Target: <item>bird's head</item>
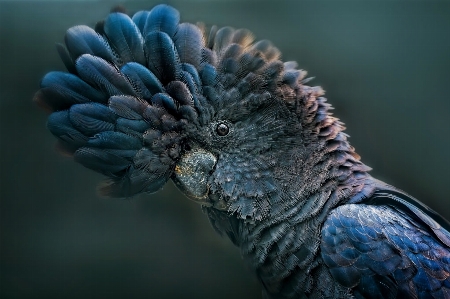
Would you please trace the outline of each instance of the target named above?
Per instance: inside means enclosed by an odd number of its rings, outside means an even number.
[[[346,140],[342,124],[328,112],[329,107],[320,88],[307,86],[306,72],[299,70],[294,62],[281,62],[279,51],[267,41],[255,42],[250,31],[228,27],[206,30],[203,26],[179,22],[179,12],[169,6],[159,4],[150,11],[140,11],[131,18],[123,13],[112,13],[93,30],[83,25],[68,29],[65,38],[66,47],[59,45],[58,50],[69,72],[51,72],[43,78],[40,91],[35,95],[36,102],[52,111],[48,123],[49,130],[59,138],[60,148],[73,155],[76,161],[109,177],[99,190],[104,196],[127,197],[144,192],[157,192],[170,178],[189,197],[208,207],[236,214],[239,218],[256,220],[282,212],[293,199],[312,192],[322,184],[334,184],[359,161]],[[328,162],[327,156],[333,156],[336,161],[341,160],[338,168]]]

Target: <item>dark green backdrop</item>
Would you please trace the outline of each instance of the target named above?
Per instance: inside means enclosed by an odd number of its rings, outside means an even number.
[[[59,1],[0,2],[0,172],[1,225],[0,298],[260,298],[260,287],[240,258],[239,252],[228,241],[215,234],[198,206],[186,199],[170,184],[157,194],[140,196],[126,201],[99,199],[95,193],[95,187],[102,177],[57,154],[53,149],[54,139],[45,127],[46,114],[35,107],[31,100],[42,76],[48,71],[64,69],[54,48],[54,42],[62,42],[65,29],[78,24],[92,25],[106,16],[111,6],[122,2],[131,12],[152,7],[156,2]],[[374,168],[373,175],[407,191],[450,219],[449,141],[450,137],[450,1],[169,1],[181,12],[182,20],[249,28],[259,38],[269,39],[282,50],[284,60],[295,60],[316,79],[311,83],[323,86],[331,103],[336,107],[335,114],[347,124],[350,139],[365,163]]]

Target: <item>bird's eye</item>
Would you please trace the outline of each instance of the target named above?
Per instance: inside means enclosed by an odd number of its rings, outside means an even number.
[[[227,124],[223,123],[219,123],[216,128],[216,131],[219,136],[226,136],[229,132],[229,128]]]

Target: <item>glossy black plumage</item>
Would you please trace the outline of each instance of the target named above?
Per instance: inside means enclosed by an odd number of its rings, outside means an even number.
[[[446,298],[450,295],[448,289],[449,285],[448,274],[450,269],[448,251],[450,244],[450,236],[447,223],[445,228],[441,226],[431,218],[418,209],[419,215],[414,212],[417,207],[413,205],[399,205],[392,202],[392,197],[407,196],[394,190],[388,190],[381,192],[376,192],[369,201],[375,200],[391,199],[383,204],[362,204],[356,205],[350,204],[334,209],[324,224],[322,231],[321,254],[333,277],[340,283],[354,290],[355,296],[361,298],[420,298],[430,296],[436,298]],[[416,287],[412,288],[407,283],[412,283]],[[432,227],[428,224],[433,221]],[[414,198],[409,198],[412,203]]]
[[[320,88],[307,86],[306,72],[297,69],[296,63],[279,61],[280,52],[267,41],[256,41],[248,30],[212,27],[209,32],[193,24],[181,23],[178,11],[167,5],[158,5],[150,11],[137,12],[132,18],[120,12],[111,14],[93,30],[85,26],[77,26],[68,30],[65,40],[67,49],[58,45],[58,51],[70,73],[52,72],[45,76],[35,99],[39,104],[53,111],[48,120],[48,128],[58,138],[63,150],[73,155],[76,161],[109,177],[100,188],[102,194],[115,197],[128,197],[141,192],[156,192],[171,178],[188,197],[201,203],[216,231],[227,235],[240,249],[245,260],[256,273],[263,286],[264,294],[271,298],[404,298],[450,298],[450,237],[448,223],[407,194],[372,178],[347,140],[343,124],[329,113],[330,108]],[[221,125],[227,128],[225,135],[216,129]]]

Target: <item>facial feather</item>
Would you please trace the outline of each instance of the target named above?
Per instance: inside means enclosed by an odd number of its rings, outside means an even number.
[[[170,177],[177,181],[175,169],[192,149],[200,149],[214,155],[216,163],[201,181],[206,185],[199,189],[209,191],[208,204],[218,206],[241,218],[259,220],[275,213],[275,206],[293,199],[292,191],[286,192],[286,186],[294,183],[310,187],[308,177],[317,173],[310,170],[321,158],[321,153],[334,152],[352,152],[346,141],[342,124],[328,114],[329,107],[320,89],[304,85],[306,72],[297,69],[294,62],[283,63],[279,60],[280,52],[268,41],[255,41],[249,30],[213,27],[208,31],[203,27],[179,22],[179,12],[168,6],[160,5],[148,12],[138,12],[131,18],[120,12],[113,13],[96,27],[97,32],[86,26],[77,26],[68,30],[65,38],[68,54],[63,57],[72,73],[52,72],[42,80],[42,88],[35,98],[37,102],[54,110],[64,109],[49,117],[49,128],[58,138],[63,147],[73,154],[77,162],[109,176],[109,181],[100,188],[105,196],[126,197],[139,193],[158,191]],[[126,153],[112,144],[120,144],[121,133],[127,135],[136,146],[135,152]],[[218,127],[223,127],[227,134],[218,134]],[[328,171],[324,168],[321,174],[326,181]],[[307,195],[312,190],[296,190]],[[111,114],[111,119],[104,122],[105,115]],[[101,136],[118,140],[113,143]],[[354,158],[349,164],[359,164]],[[115,161],[123,161],[114,168]]]
[[[168,5],[158,5],[151,10],[138,12],[132,17],[120,12],[112,13],[93,30],[86,26],[77,26],[68,30],[65,37],[66,48],[58,44],[58,51],[69,72],[51,72],[44,77],[35,101],[52,112],[48,120],[48,128],[58,139],[61,148],[81,164],[108,177],[100,188],[101,194],[112,197],[128,197],[141,193],[151,193],[160,190],[170,178],[186,196],[200,203],[217,231],[229,236],[262,282],[265,291],[277,298],[319,297],[348,298],[355,294],[396,294],[396,286],[389,274],[394,263],[375,263],[367,275],[358,270],[371,268],[364,264],[359,268],[351,266],[360,254],[349,245],[346,234],[353,236],[352,227],[361,227],[374,216],[380,224],[387,219],[386,234],[403,233],[398,228],[390,225],[396,221],[414,221],[411,232],[439,249],[418,258],[431,258],[436,265],[448,265],[448,250],[450,235],[443,219],[408,195],[369,176],[368,170],[347,140],[344,124],[332,115],[322,88],[309,86],[305,71],[297,69],[296,62],[281,62],[279,50],[266,40],[256,41],[248,30],[214,26],[207,31],[203,25],[181,23],[178,11]],[[447,269],[438,273],[433,283],[418,285],[424,290],[439,291],[449,273]],[[401,242],[391,239],[398,250],[385,250],[386,258],[399,260],[408,256]],[[413,283],[417,277],[401,286],[402,292],[416,291]],[[367,212],[382,210],[390,213],[392,220]],[[375,241],[386,248],[390,248],[381,232]],[[371,279],[382,274],[379,291]],[[360,208],[367,205],[383,208]],[[409,280],[413,272],[407,268]]]

